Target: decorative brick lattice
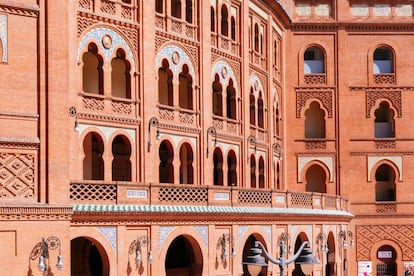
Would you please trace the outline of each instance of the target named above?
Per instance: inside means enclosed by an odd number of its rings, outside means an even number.
[[[326,75],[324,74],[307,74],[305,75],[304,76],[304,83],[307,85],[326,85]]]
[[[391,85],[395,84],[395,75],[393,74],[375,74],[374,77],[374,83],[380,85]]]
[[[165,25],[164,23],[165,21],[164,17],[160,16],[161,15],[156,15],[155,22],[155,27],[159,29],[163,30],[165,29]]]
[[[91,19],[92,18],[87,18],[82,16],[78,16],[77,21],[77,28],[78,26],[77,33],[78,37],[81,35],[84,30],[96,23],[97,23],[97,20]]]
[[[306,141],[306,149],[326,149],[326,141]]]
[[[223,130],[224,128],[224,124],[223,120],[217,119],[213,119],[213,126],[217,129]]]
[[[238,123],[235,123],[227,121],[227,131],[237,134],[238,134],[239,130],[238,132],[239,128]]]
[[[296,117],[299,118],[301,117],[301,112],[305,105],[308,100],[313,98],[318,99],[322,102],[323,106],[327,109],[328,113],[328,117],[331,118],[333,117],[333,92],[335,92],[331,89],[316,89],[318,88],[313,89],[299,88],[297,89],[296,90]]]
[[[398,116],[400,119],[402,116],[402,105],[401,90],[376,89],[374,90],[368,90],[366,93],[366,117],[369,118],[371,117],[371,110],[374,106],[377,100],[383,98],[390,100],[395,109],[397,110]]]
[[[159,118],[162,120],[170,121],[174,121],[174,111],[172,110],[167,109],[163,108],[160,107],[158,113],[159,111]]]
[[[267,205],[271,204],[271,193],[267,192],[255,191],[242,191],[242,190],[238,192],[238,203],[242,204]]]
[[[35,154],[14,153],[0,152],[0,198],[6,199],[11,198],[33,198],[36,192],[35,185],[35,177],[36,173],[35,162]]]
[[[396,147],[396,142],[394,141],[375,141],[375,145],[376,149],[395,149]]]
[[[179,119],[180,123],[187,124],[185,125],[190,125],[194,124],[194,115],[190,113],[186,112],[179,112]]]
[[[324,198],[324,207],[330,209],[336,209],[336,198],[332,196],[327,196],[325,197]]]
[[[106,0],[102,0],[101,5],[101,11],[108,14],[115,15],[116,11],[115,7],[115,3]]]
[[[311,194],[299,193],[291,193],[290,196],[291,197],[290,204],[291,207],[296,207],[294,208],[303,207],[308,208],[313,206],[313,201],[312,196]]]
[[[376,207],[376,212],[379,213],[396,213],[397,211],[397,205],[394,203],[385,203],[383,204],[377,204]]]
[[[174,21],[174,20],[170,23],[172,23],[171,28],[172,31],[180,34],[182,33],[182,23],[178,21]]]
[[[83,107],[85,110],[96,111],[103,111],[104,109],[104,100],[99,98],[84,97],[82,100],[83,106]]]
[[[128,20],[132,20],[133,19],[132,14],[133,16],[133,9],[131,7],[127,7],[123,6],[121,9],[121,17]]]
[[[226,38],[221,38],[221,43],[220,47],[225,50],[229,50],[230,47],[228,46],[230,45],[229,40],[225,39]]]
[[[93,5],[92,0],[80,0],[79,3],[79,8],[90,10],[92,9]]]
[[[195,39],[196,29],[197,28],[192,26],[186,25],[185,28],[185,33],[188,38]]]
[[[160,202],[165,203],[178,203],[197,204],[195,203],[202,204],[207,204],[208,198],[208,190],[205,188],[196,188],[174,187],[161,187],[159,193],[158,197]]]
[[[116,203],[117,195],[117,185],[101,184],[93,184],[75,183],[70,184],[70,200],[77,201],[108,201],[112,203]]]
[[[414,247],[412,246],[414,243],[414,225],[360,225],[356,227],[357,245],[357,261],[363,261],[371,259],[371,255],[376,254],[376,252],[372,254],[370,251],[373,246],[377,243],[384,240],[390,240],[396,243],[401,247],[402,253],[402,261],[410,260],[414,260]]]
[[[131,115],[132,113],[132,105],[131,103],[121,102],[112,101],[111,106],[112,104],[112,107],[113,113],[117,114],[126,115]]]

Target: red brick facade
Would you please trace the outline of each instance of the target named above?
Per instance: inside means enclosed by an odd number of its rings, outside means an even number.
[[[313,269],[313,275],[361,275],[367,264],[374,275],[402,275],[414,258],[414,221],[411,183],[414,179],[412,113],[410,106],[414,84],[412,73],[414,34],[413,4],[401,1],[320,1],[158,0],[146,2],[137,0],[13,1],[0,0],[0,219],[0,275],[249,275],[244,261],[255,241],[261,241],[272,256],[279,257],[279,241],[285,241],[290,258],[303,242],[308,241],[319,262]],[[279,275],[279,266],[269,263],[261,275]],[[301,268],[291,264],[286,269],[288,275],[303,275]]]

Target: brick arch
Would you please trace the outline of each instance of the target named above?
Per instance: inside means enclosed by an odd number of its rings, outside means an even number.
[[[162,68],[162,62],[165,58],[169,63],[169,67],[173,73],[173,80],[177,80],[184,64],[188,64],[187,65],[189,69],[189,73],[193,79],[193,87],[198,83],[198,77],[194,65],[195,63],[192,61],[191,56],[188,52],[179,45],[173,44],[168,44],[163,46],[157,54],[155,60],[155,71],[156,69],[155,75],[158,76],[158,71],[161,66]]]
[[[137,59],[134,55],[132,48],[124,37],[122,36],[115,30],[106,26],[102,26],[100,27],[96,27],[92,29],[85,33],[80,40],[77,52],[77,59],[80,64],[82,55],[90,41],[94,41],[97,45],[100,53],[102,53],[105,58],[105,62],[108,64],[110,62],[111,58],[117,52],[113,52],[120,47],[125,50],[126,55],[128,59],[131,64],[131,71],[134,72],[136,71],[136,61]],[[108,41],[109,43],[104,46],[104,41]]]
[[[334,169],[333,158],[329,156],[314,157],[310,156],[311,157],[299,157],[298,160],[298,181],[299,183],[303,182],[304,177],[308,168],[313,165],[316,164],[320,165],[324,170],[326,173],[327,179],[330,183],[334,181]]]
[[[396,180],[401,181],[403,181],[402,158],[401,156],[369,156],[368,159],[367,174],[368,178],[368,182],[370,182],[375,179],[375,175],[376,171],[381,165],[386,164],[390,166],[394,171],[395,172]]]

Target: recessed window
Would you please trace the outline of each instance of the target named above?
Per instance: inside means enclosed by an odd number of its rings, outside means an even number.
[[[304,56],[304,74],[320,74],[325,72],[324,65],[324,55],[322,51],[317,47],[310,47],[305,51]]]
[[[393,57],[392,53],[389,49],[384,47],[380,47],[375,50],[373,60],[373,73],[376,74],[380,74],[393,73]]]

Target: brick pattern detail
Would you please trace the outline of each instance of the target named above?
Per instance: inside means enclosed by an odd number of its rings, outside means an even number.
[[[376,149],[395,149],[396,147],[396,141],[375,141],[375,145]]]
[[[90,10],[92,9],[92,0],[80,0],[79,3],[79,8]]]
[[[313,89],[305,88],[297,88],[296,91],[296,117],[299,118],[301,117],[301,112],[304,107],[305,107],[306,103],[308,100],[313,98],[318,99],[322,102],[323,106],[327,109],[328,113],[328,117],[331,118],[333,117],[333,98],[334,90],[332,89],[323,89],[317,88]]]
[[[306,149],[326,149],[326,141],[306,141]]]
[[[105,201],[105,203],[116,203],[117,195],[117,185],[99,184],[72,183],[70,186],[70,199],[73,201]]]
[[[366,95],[366,118],[370,118],[371,109],[374,107],[375,103],[378,99],[384,98],[389,100],[397,111],[398,114],[397,114],[400,119],[402,116],[402,103],[401,90],[376,89],[374,90],[367,90]]]
[[[139,26],[131,24],[127,24],[116,21],[115,20],[112,24],[122,31],[124,39],[130,44],[135,51],[134,55],[138,52],[139,48]],[[107,21],[104,18],[97,16],[92,17],[90,14],[82,13],[78,13],[77,24],[77,34],[79,38],[84,31],[94,25],[98,25]]]
[[[238,194],[238,203],[243,204],[267,205],[271,204],[271,193],[266,192],[252,191],[246,191],[240,190]]]
[[[203,205],[207,204],[208,198],[208,191],[206,188],[194,189],[196,188],[172,187],[161,187],[159,193],[159,201],[163,203],[197,204],[201,204]]]
[[[291,195],[290,202],[290,206],[295,208],[306,207],[312,206],[313,201],[312,194],[296,193],[292,193]]]
[[[307,85],[325,85],[326,83],[326,75],[324,74],[308,74],[304,75],[304,83]]]
[[[402,261],[410,260],[414,260],[414,249],[411,244],[414,244],[414,225],[360,225],[356,227],[357,235],[357,261],[361,261],[370,260],[370,251],[374,244],[381,241],[385,240],[389,240],[393,241],[398,244],[401,248],[402,252]]]
[[[114,15],[116,11],[115,10],[115,4],[113,2],[105,0],[102,0],[101,5],[101,11],[108,14],[113,15]]]
[[[36,156],[34,154],[24,153],[16,153],[0,152],[0,198],[5,199],[19,198],[22,199],[35,198],[36,194],[35,178],[37,169],[35,165]]]
[[[375,74],[374,77],[374,83],[378,85],[391,85],[395,84],[395,75],[393,74]]]

